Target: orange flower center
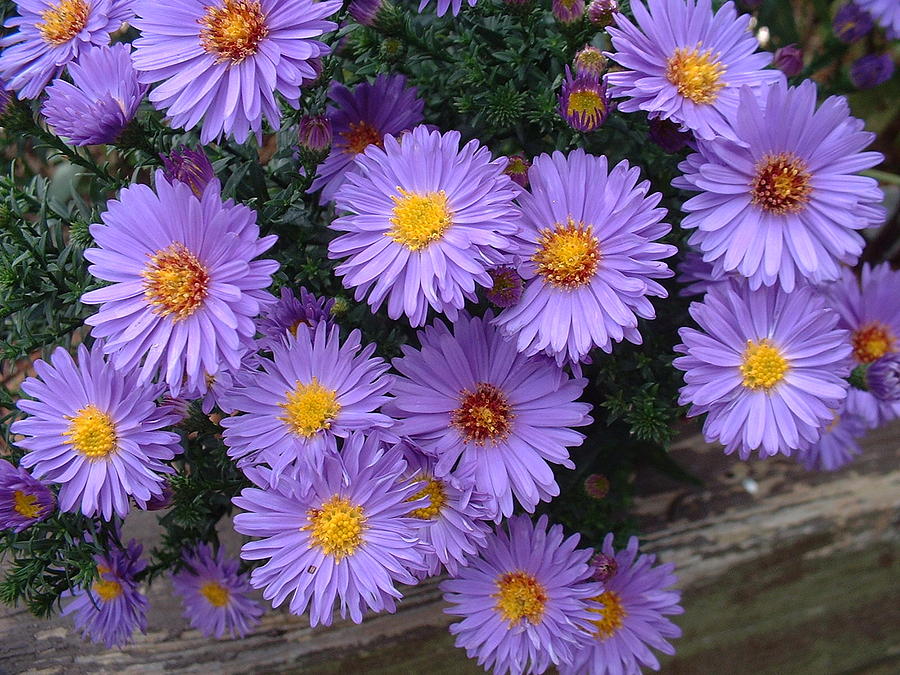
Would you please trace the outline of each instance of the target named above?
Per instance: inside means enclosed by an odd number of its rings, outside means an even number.
[[[115,424],[110,416],[92,404],[77,411],[75,415],[67,418],[70,422],[69,428],[62,434],[70,439],[65,443],[72,445],[74,449],[92,461],[105,458],[118,450],[118,440]]]
[[[109,602],[117,598],[123,594],[123,588],[119,582],[112,580],[103,579],[102,575],[110,573],[110,569],[104,565],[98,565],[97,571],[101,578],[94,583],[92,589],[100,598],[104,602]]]
[[[429,497],[429,506],[418,508],[410,512],[409,516],[425,520],[431,520],[439,516],[446,501],[445,485],[443,481],[433,477],[423,476],[421,482],[425,482],[425,486],[419,491],[406,500],[409,501],[414,501],[425,497]]]
[[[372,125],[365,121],[361,121],[356,123],[352,122],[349,124],[350,130],[345,132],[341,132],[340,135],[344,139],[346,146],[344,151],[348,154],[354,155],[363,152],[368,146],[373,144],[379,147],[383,147],[383,135]]]
[[[602,609],[592,609],[589,611],[599,614],[601,618],[591,621],[596,627],[595,636],[601,641],[605,640],[615,634],[622,625],[627,614],[623,606],[619,595],[613,591],[607,591],[592,599],[604,605]]]
[[[695,47],[691,49],[680,47],[675,49],[674,54],[668,59],[665,77],[674,85],[680,95],[698,104],[711,104],[717,100],[719,91],[727,85],[722,81],[726,68],[709,49],[700,52],[700,43]]]
[[[896,351],[896,339],[889,327],[879,322],[869,322],[852,334],[853,357],[860,363],[872,363],[885,355]]]
[[[771,344],[767,338],[759,342],[748,341],[747,347],[744,352],[740,371],[743,377],[742,383],[746,388],[769,390],[781,381],[789,369],[789,365],[779,349]]]
[[[483,382],[478,383],[474,392],[466,390],[460,391],[460,406],[451,413],[451,424],[459,430],[466,443],[473,441],[483,446],[488,441],[495,443],[509,436],[514,415],[505,393],[495,386]]]
[[[752,203],[771,213],[778,215],[800,212],[808,201],[812,188],[810,184],[811,176],[802,160],[790,153],[782,153],[775,155],[766,155],[756,168],[756,174],[751,184],[751,198]]]
[[[553,229],[546,228],[541,230],[537,250],[532,259],[537,265],[537,273],[542,275],[547,283],[556,287],[570,290],[588,284],[596,272],[600,258],[599,242],[592,232],[592,227],[581,222],[576,222],[570,217],[565,225],[556,224]]]
[[[232,61],[235,65],[258,53],[260,42],[267,37],[269,32],[261,5],[258,0],[224,0],[222,6],[209,6],[199,22],[202,27],[200,37],[202,45],[208,53],[216,55],[216,62]]]
[[[42,21],[35,25],[46,42],[54,46],[62,45],[70,40],[83,30],[87,23],[90,11],[86,0],[62,0],[40,13]]]
[[[19,490],[15,490],[13,496],[13,507],[16,512],[26,518],[36,518],[40,516],[41,512],[41,507],[37,503],[37,495],[29,494]]]
[[[203,584],[200,589],[200,592],[209,603],[215,607],[219,608],[224,607],[228,604],[230,597],[230,593],[228,589],[216,582],[211,581]]]
[[[548,598],[545,588],[538,582],[534,576],[522,571],[516,571],[500,575],[495,582],[499,590],[491,596],[496,599],[495,610],[499,612],[503,618],[511,624],[516,624],[522,621],[527,621],[532,624],[539,623],[543,615]]]
[[[323,504],[321,509],[312,509],[307,513],[310,523],[305,529],[311,529],[310,544],[320,547],[325,554],[332,556],[339,562],[345,557],[353,555],[362,544],[366,518],[362,507],[353,503],[347,498],[335,495]]]
[[[145,297],[154,308],[155,312],[163,316],[173,315],[173,321],[183,320],[192,315],[203,303],[208,293],[210,277],[207,269],[191,251],[182,243],[176,242],[152,256],[142,272],[145,282]]]

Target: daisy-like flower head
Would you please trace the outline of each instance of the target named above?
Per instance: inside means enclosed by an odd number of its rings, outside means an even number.
[[[642,2],[635,0],[631,5],[636,25],[623,13],[615,13],[616,26],[608,29],[615,52],[606,55],[628,70],[607,74],[611,95],[615,98],[629,97],[617,107],[622,112],[644,111],[679,124],[700,138],[735,137],[729,123],[737,116],[739,100],[738,93],[742,86],[758,87],[784,81],[784,75],[778,70],[763,70],[773,59],[769,52],[757,52],[758,42],[749,28],[750,15],[738,15],[732,2],[727,2],[713,15],[711,0],[649,0],[646,9]]]
[[[18,31],[0,39],[0,75],[6,82],[6,87],[17,92],[19,97],[25,99],[37,98],[50,80],[61,73],[65,65],[93,46],[109,45],[110,34],[119,29],[123,23],[133,17],[133,0],[16,0],[18,15],[10,17],[4,25],[8,29],[18,28]]]
[[[748,89],[741,91],[741,105],[733,120],[735,136],[746,144],[741,146],[723,139],[710,142],[698,141],[697,151],[678,167],[685,173],[672,185],[702,193],[685,202],[683,227],[695,230],[688,241],[702,252],[704,260],[712,262],[718,272],[736,272],[749,279],[752,289],[779,283],[789,292],[803,277],[817,283],[839,278],[841,262],[854,264],[862,250],[863,238],[855,231],[875,225],[884,220],[883,195],[875,179],[854,174],[883,160],[879,152],[862,152],[875,136],[862,130],[864,122],[850,116],[846,98],[830,97],[816,109],[816,85],[808,80],[796,88],[780,84],[770,87],[766,96],[758,97]]]
[[[576,76],[572,75],[571,70],[566,65],[566,77],[563,83],[559,99],[559,113],[572,128],[584,132],[594,131],[602,125],[608,116],[610,109],[610,103],[605,84],[601,81],[599,76],[586,70],[576,71]]]
[[[135,629],[147,632],[146,613],[148,602],[134,577],[147,567],[147,563],[140,558],[142,546],[132,539],[125,550],[116,550],[94,557],[97,564],[97,578],[89,588],[77,586],[71,592],[67,591],[62,595],[74,598],[62,611],[63,616],[74,614],[75,627],[82,632],[84,638],[96,643],[104,643],[107,648],[120,647],[130,643]]]
[[[577,402],[587,380],[570,378],[547,357],[525,357],[490,324],[490,312],[482,319],[461,314],[451,331],[440,320],[419,333],[420,351],[404,345],[403,356],[392,363],[401,374],[391,390],[395,396],[383,410],[397,420],[396,433],[409,437],[437,460],[434,473],[440,478],[451,474],[474,481],[474,489],[497,499],[500,515],[509,516],[513,510],[513,495],[529,513],[540,503],[560,494],[550,464],[574,468],[567,449],[581,444],[584,436],[571,428],[590,424],[590,404]]]
[[[863,265],[859,279],[851,269],[844,268],[839,281],[824,287],[823,291],[829,306],[836,310],[840,317],[839,326],[849,331],[846,342],[852,349],[853,365],[870,365],[886,355],[900,353],[900,271],[892,270],[888,262],[875,266]],[[869,427],[876,427],[900,416],[900,401],[880,401],[870,392],[852,388],[848,394],[847,411],[850,415],[862,418]]]
[[[206,637],[220,639],[227,634],[234,638],[245,637],[258,623],[263,610],[259,603],[249,597],[251,590],[249,575],[238,573],[239,560],[227,558],[222,547],[213,555],[209,544],[201,544],[194,549],[183,553],[183,569],[172,576],[173,587],[182,600],[185,618]]]
[[[844,43],[851,44],[858,41],[871,31],[874,25],[873,19],[870,13],[863,9],[857,4],[851,1],[841,6],[835,15],[832,25],[835,35]]]
[[[900,401],[900,354],[892,353],[884,356],[871,364],[866,373],[866,383],[870,392],[878,399],[882,401],[895,402]]]
[[[10,432],[27,436],[15,444],[29,450],[20,463],[35,475],[60,484],[59,505],[63,511],[79,511],[89,517],[99,514],[106,520],[112,519],[113,514],[123,517],[129,512],[129,495],[143,508],[150,498],[161,495],[165,482],[163,474],[175,473],[173,469],[163,462],[182,452],[178,435],[162,429],[177,422],[179,417],[170,406],[157,406],[155,401],[165,390],[161,385],[145,385],[139,382],[138,373],[115,370],[106,360],[101,343],[95,343],[90,351],[83,345],[79,346],[77,364],[62,346],[53,351],[49,362],[39,360],[33,364],[38,377],[29,377],[22,383],[22,390],[36,400],[20,399],[16,405],[29,416],[13,424]]]
[[[519,198],[523,214],[518,250],[513,250],[524,262],[519,269],[527,284],[520,302],[502,313],[495,322],[514,339],[519,350],[531,354],[545,351],[555,356],[558,363],[582,361],[595,345],[610,353],[613,341],[628,340],[639,345],[638,317],[653,319],[656,313],[647,296],[667,297],[665,289],[653,279],[673,276],[672,271],[660,259],[674,255],[676,248],[655,241],[670,231],[669,224],[661,222],[667,211],[657,207],[662,195],[649,192],[649,181],[639,181],[639,169],[623,161],[608,171],[606,157],[587,155],[580,149],[565,155],[559,152],[536,158],[529,173],[530,191]]]
[[[490,287],[492,282],[487,268],[505,261],[505,254],[518,227],[519,211],[514,202],[521,189],[503,172],[507,159],[492,160],[490,151],[474,140],[459,148],[460,134],[456,130],[443,134],[420,125],[400,138],[386,136],[383,149],[372,144],[356,159],[357,171],[349,174],[335,197],[338,210],[348,213],[332,222],[330,228],[344,233],[330,242],[328,257],[345,260],[335,268],[347,288],[355,287],[357,302],[368,296],[368,303],[375,311],[387,300],[387,315],[394,320],[405,314],[415,327],[424,324],[429,306],[453,319],[468,299],[475,301],[475,285]]]
[[[589,600],[599,595],[604,587],[590,581],[592,571],[588,563],[592,551],[578,548],[578,534],[565,539],[561,525],[549,527],[547,517],[542,515],[535,525],[527,516],[520,515],[509,519],[505,528],[498,527],[479,554],[453,578],[440,585],[445,601],[453,605],[444,612],[464,619],[450,626],[450,632],[456,636],[456,646],[465,649],[469,658],[477,658],[479,664],[497,675],[541,674],[553,663],[558,666],[571,660],[576,650],[587,643],[592,628],[591,619],[600,606]]]
[[[355,169],[354,159],[371,145],[383,148],[383,139],[387,134],[396,135],[412,128],[423,120],[424,102],[418,98],[416,87],[406,87],[405,76],[381,74],[373,83],[366,82],[356,85],[352,91],[337,82],[332,83],[329,95],[331,101],[326,112],[332,128],[332,142],[330,154],[318,168],[317,175],[310,188],[310,192],[321,190],[320,201],[323,205],[332,201],[347,172]]]
[[[132,120],[148,87],[138,83],[137,74],[132,66],[129,45],[120,43],[109,47],[101,46],[88,48],[82,51],[77,61],[67,67],[73,84],[57,78],[47,90],[47,98],[42,107],[42,113],[56,133],[68,139],[71,144],[78,146],[111,143],[115,141]]]
[[[245,206],[221,201],[218,180],[210,183],[199,198],[185,182],[170,183],[157,170],[154,190],[145,185],[134,184],[122,190],[102,216],[103,223],[90,226],[97,247],[85,251],[91,275],[113,284],[82,295],[82,302],[101,305],[98,313],[86,319],[95,337],[107,338],[104,347],[118,369],[139,370],[141,383],[160,373],[175,397],[182,390],[205,392],[207,375],[215,374],[225,366],[239,368],[245,342],[255,335],[254,317],[274,299],[266,290],[279,264],[271,260],[253,260],[274,245],[276,236],[260,238],[254,211]]]
[[[489,495],[473,490],[471,478],[461,479],[454,476],[437,477],[434,470],[436,459],[425,454],[412,443],[405,441],[400,446],[408,466],[407,473],[409,481],[419,489],[410,499],[427,498],[425,506],[412,510],[409,514],[420,521],[419,538],[431,548],[426,554],[428,568],[423,576],[432,576],[440,573],[443,566],[450,575],[455,575],[459,567],[467,564],[467,557],[475,554],[486,542],[490,528],[485,521],[494,518],[493,501]]]
[[[862,452],[858,442],[861,437],[865,435],[869,425],[862,418],[847,412],[845,407],[842,411],[834,415],[832,419],[822,431],[821,438],[815,443],[797,452],[794,458],[803,465],[809,471],[835,471],[844,467]]]
[[[437,8],[436,13],[438,17],[442,17],[452,6],[452,15],[457,16],[461,9],[463,0],[437,0]],[[421,0],[417,11],[421,13],[425,7],[427,7],[431,0]],[[471,7],[476,5],[477,0],[467,0],[468,5]]]
[[[311,474],[309,482],[303,484],[283,475],[273,484],[266,471],[250,469],[247,476],[264,489],[248,488],[232,501],[247,512],[236,515],[233,526],[241,534],[263,538],[244,545],[241,556],[248,560],[268,560],[251,573],[252,586],[264,589],[263,596],[277,608],[291,595],[290,612],[300,615],[309,610],[310,625],[332,624],[335,600],[339,600],[341,617],[349,616],[356,624],[362,621],[364,609],[394,612],[395,601],[402,596],[395,583],[416,584],[415,575],[425,569],[425,548],[416,536],[421,522],[409,515],[411,511],[429,506],[426,499],[409,500],[419,490],[418,485],[400,481],[407,467],[399,448],[385,450],[378,433],[366,437],[356,432],[345,441],[341,453],[326,456],[321,471]]]
[[[0,459],[0,530],[10,529],[15,532],[20,532],[32,525],[50,516],[56,509],[56,498],[46,485],[32,477],[25,469],[13,465],[8,461]]]
[[[318,77],[311,60],[330,53],[330,48],[315,38],[336,28],[336,23],[325,20],[341,8],[339,0],[138,0],[135,5],[140,19],[133,21],[142,34],[135,42],[134,62],[144,84],[163,82],[151,92],[150,99],[158,109],[165,110],[173,126],[191,130],[202,120],[201,143],[206,144],[224,135],[243,143],[252,132],[260,141],[264,117],[275,130],[280,127],[281,114],[276,92],[293,107],[298,109],[303,83]]]
[[[847,331],[837,328],[838,317],[810,287],[801,287],[789,294],[778,288],[749,289],[748,284],[718,284],[708,292],[702,303],[691,303],[690,314],[702,329],[680,328],[682,342],[675,350],[686,355],[674,360],[674,365],[685,373],[679,404],[691,404],[689,416],[708,413],[703,429],[708,442],[721,441],[727,454],[736,451],[746,460],[755,449],[763,457],[781,453],[788,455],[815,442],[847,396],[851,349]]]
[[[373,355],[376,345],[370,344],[361,350],[361,332],[354,330],[342,345],[338,328],[321,322],[313,329],[299,323],[294,335],[272,344],[273,359],[259,358],[262,372],[253,371],[253,377],[238,375],[227,403],[244,414],[222,419],[228,453],[242,467],[265,463],[274,471],[270,474],[275,481],[288,467],[296,476],[296,471],[318,471],[324,458],[334,450],[336,437],[346,437],[353,431],[363,431],[391,427],[393,420],[375,411],[389,399],[385,394],[391,387],[393,377],[384,375],[390,366],[382,359]]]
[[[182,145],[173,150],[168,154],[161,154],[164,176],[170,183],[178,181],[187,184],[199,199],[208,185],[213,182],[218,181],[213,167],[205,152],[201,149],[191,149]]]
[[[302,286],[297,297],[292,289],[283,286],[280,293],[280,299],[268,309],[266,313],[258,320],[257,327],[262,336],[259,342],[262,349],[271,349],[273,345],[281,342],[289,335],[296,335],[298,325],[303,324],[313,330],[321,322],[331,325],[331,310],[335,303],[335,299],[320,298],[309,292]]]
[[[679,637],[682,631],[666,616],[684,613],[680,604],[680,592],[669,588],[678,581],[672,564],[655,565],[656,555],[638,555],[638,539],[631,536],[626,548],[617,552],[613,547],[613,536],[610,532],[603,541],[602,554],[615,562],[615,572],[605,580],[603,593],[593,599],[602,606],[592,610],[591,642],[576,653],[571,663],[560,666],[560,675],[630,675],[640,672],[642,667],[658,670],[660,665],[650,647],[670,655],[676,652],[668,640]]]
[[[894,61],[892,53],[879,53],[867,54],[854,61],[850,68],[849,76],[852,83],[857,89],[870,89],[878,86],[890,80],[894,72]]]
[[[856,0],[856,3],[873,17],[879,25],[885,29],[888,38],[893,39],[900,39],[900,5],[894,0]]]

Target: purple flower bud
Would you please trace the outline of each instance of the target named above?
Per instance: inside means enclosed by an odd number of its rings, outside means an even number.
[[[521,277],[513,267],[508,265],[504,265],[487,270],[493,281],[493,286],[485,291],[485,295],[490,302],[500,308],[506,308],[517,304],[521,297],[523,286],[523,281]]]
[[[894,64],[890,53],[870,54],[862,57],[853,63],[850,69],[850,79],[854,86],[860,89],[868,89],[873,88],[887,81],[892,77],[894,70]]]
[[[604,28],[610,25],[614,22],[614,15],[619,12],[618,0],[593,0],[587,8],[588,18],[591,24],[597,27]]]
[[[607,60],[600,49],[586,44],[575,56],[573,64],[576,74],[586,74],[598,77],[602,76],[606,68]]]
[[[205,189],[212,181],[217,180],[211,163],[202,150],[193,150],[184,146],[180,146],[167,155],[161,154],[164,174],[171,184],[177,181],[187,184],[198,197],[202,194]]]
[[[309,59],[308,64],[313,68],[315,75],[311,78],[303,79],[301,86],[304,87],[308,87],[316,84],[319,80],[323,71],[324,66],[321,58],[317,56]]]
[[[602,500],[607,496],[610,486],[609,480],[602,474],[591,474],[584,480],[584,489],[587,495],[597,500]]]
[[[566,76],[559,99],[559,111],[564,120],[574,129],[584,132],[589,132],[599,128],[605,121],[610,111],[610,103],[605,84],[601,82],[600,78],[585,73],[574,76],[566,65]]]
[[[669,153],[674,153],[679,151],[687,145],[691,140],[691,134],[680,130],[678,125],[668,120],[657,118],[649,119],[649,134],[651,139],[664,150]]]
[[[508,163],[504,171],[516,184],[523,188],[528,188],[528,170],[531,165],[527,158],[522,155],[516,155],[508,156]]]
[[[614,577],[618,570],[618,564],[615,558],[602,553],[597,553],[591,559],[590,564],[594,571],[592,577],[595,580],[604,583],[608,581]]]
[[[299,128],[299,144],[302,149],[313,152],[322,153],[327,153],[331,146],[332,142],[332,130],[331,123],[327,117],[323,115],[316,116],[303,116],[300,121]]]
[[[866,382],[870,393],[880,400],[890,402],[900,401],[900,353],[891,353],[879,359],[870,365],[866,374]]]
[[[572,24],[581,20],[585,13],[585,7],[584,0],[553,0],[552,5],[552,11],[554,16],[560,23],[567,24]]]
[[[382,0],[353,0],[350,5],[348,10],[353,19],[359,23],[366,26],[373,26],[379,13],[383,6]]]
[[[774,65],[784,73],[788,77],[793,77],[799,74],[803,68],[803,55],[802,51],[796,44],[792,43],[776,50],[774,57]]]
[[[844,43],[851,44],[859,40],[871,31],[874,25],[871,15],[853,2],[849,2],[838,10],[833,20],[833,29],[837,37]]]

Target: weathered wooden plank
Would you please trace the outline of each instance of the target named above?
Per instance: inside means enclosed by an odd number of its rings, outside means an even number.
[[[900,620],[896,582],[897,507],[900,502],[900,423],[873,433],[866,441],[864,455],[851,467],[835,474],[809,474],[789,460],[739,462],[694,436],[686,437],[673,451],[678,460],[706,482],[701,488],[677,484],[657,476],[638,477],[643,496],[635,504],[647,548],[679,566],[687,613],[678,620],[685,632],[677,656],[664,664],[665,673],[805,673],[898,672],[900,648],[895,637]],[[20,609],[0,613],[0,671],[13,673],[294,672],[323,673],[476,673],[481,671],[453,646],[437,590],[432,583],[412,589],[396,615],[371,616],[361,627],[343,621],[330,628],[310,629],[303,619],[280,612],[269,613],[257,633],[241,641],[210,642],[188,628],[166,582],[151,590],[150,631],[126,649],[109,651],[80,641],[66,620],[39,621]],[[153,536],[150,518],[130,523],[144,537]]]

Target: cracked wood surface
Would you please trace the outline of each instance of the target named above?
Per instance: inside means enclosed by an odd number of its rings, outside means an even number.
[[[686,436],[673,450],[673,456],[705,484],[701,487],[677,484],[659,476],[638,476],[640,495],[633,507],[640,523],[645,549],[677,564],[687,614],[676,619],[686,635],[676,643],[679,654],[664,661],[663,673],[813,673],[900,673],[900,593],[897,589],[897,508],[900,503],[900,422],[868,435],[863,454],[852,466],[832,474],[811,474],[786,459],[741,462],[704,443],[699,435]],[[439,594],[433,582],[411,589],[395,615],[372,616],[361,627],[342,621],[329,628],[310,629],[304,619],[278,611],[267,613],[256,633],[240,641],[210,641],[188,628],[168,582],[159,582],[150,593],[149,631],[123,650],[108,650],[81,642],[66,619],[37,620],[23,609],[0,609],[0,673],[145,673],[164,672],[227,673],[396,673],[461,674],[484,672],[453,646]],[[156,534],[154,517],[138,513],[125,532],[149,541]],[[235,553],[240,542],[232,538],[229,548]]]

